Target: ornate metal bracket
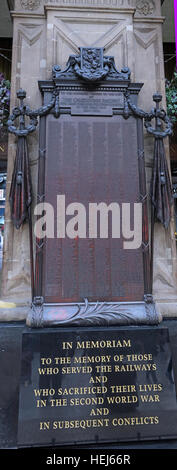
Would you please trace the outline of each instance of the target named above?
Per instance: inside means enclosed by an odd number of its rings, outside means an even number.
[[[131,110],[133,114],[142,119],[144,119],[144,123],[145,127],[146,128],[148,133],[152,134],[155,138],[162,139],[163,139],[172,134],[173,130],[173,125],[170,119],[164,109],[159,109],[159,104],[162,100],[162,95],[156,92],[153,96],[153,100],[156,104],[156,107],[153,108],[150,113],[146,112],[138,107],[132,103],[130,98],[130,94],[128,90],[126,90],[125,94],[125,98],[128,106],[130,110]],[[154,118],[156,121],[156,126],[154,129],[151,125],[151,122]],[[164,122],[166,126],[165,130],[161,129]]]
[[[43,310],[44,298],[42,297],[35,297],[32,303],[32,305],[29,313],[30,319],[31,320],[29,320],[32,327],[34,327],[38,328],[43,326]]]
[[[19,137],[26,136],[31,133],[34,132],[37,126],[37,119],[35,115],[31,115],[31,111],[30,108],[25,105],[24,104],[24,100],[26,97],[26,91],[25,91],[21,89],[17,91],[17,97],[20,101],[20,105],[19,106],[14,108],[10,117],[9,116],[8,125],[8,131]],[[26,126],[25,125],[25,116],[28,116],[30,119],[30,124]],[[17,128],[14,124],[14,122],[18,117],[19,119],[19,128]]]
[[[24,104],[24,100],[26,97],[26,91],[21,89],[17,91],[17,97],[20,101],[20,105],[18,107],[14,107],[13,111],[9,118],[8,123],[8,132],[12,133],[18,137],[25,137],[36,130],[38,123],[38,118],[45,115],[49,113],[51,109],[55,106],[58,93],[56,89],[54,89],[53,95],[51,100],[49,104],[42,106],[36,110],[32,110]],[[19,117],[19,127],[15,127],[14,122]],[[29,125],[26,125],[25,121],[25,117],[29,117],[30,121]]]

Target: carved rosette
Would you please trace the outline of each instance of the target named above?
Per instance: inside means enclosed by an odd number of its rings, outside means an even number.
[[[153,14],[155,11],[155,4],[154,0],[137,0],[136,6],[136,10],[138,14],[145,16],[153,15]]]
[[[21,0],[21,5],[23,9],[28,10],[34,10],[38,9],[41,3],[41,0]]]

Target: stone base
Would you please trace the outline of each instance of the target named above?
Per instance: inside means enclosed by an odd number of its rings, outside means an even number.
[[[168,300],[156,301],[156,305],[160,314],[162,317],[163,318],[173,318],[177,317],[177,297],[176,300]]]
[[[29,305],[24,306],[18,305],[16,303],[16,307],[9,308],[3,307],[0,308],[0,321],[3,322],[7,322],[22,321],[26,320],[29,310]]]

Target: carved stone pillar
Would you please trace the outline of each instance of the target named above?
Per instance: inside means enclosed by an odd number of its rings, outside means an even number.
[[[161,15],[161,2],[152,0],[145,1],[143,0],[136,0],[136,11],[134,19],[134,43],[135,65],[135,81],[144,81],[144,86],[141,93],[139,102],[143,109],[150,111],[151,107],[151,97],[155,90],[161,93],[163,97],[163,107],[166,108],[165,91],[164,62],[163,57],[162,27],[164,19]],[[177,306],[177,274],[176,243],[174,233],[174,219],[172,213],[172,218],[170,226],[168,230],[164,229],[161,224],[155,224],[154,245],[154,265],[153,294],[162,315],[171,317],[177,315],[176,304]],[[152,170],[153,148],[154,144],[152,139],[145,131],[145,154],[146,162],[147,184],[150,184]],[[170,167],[168,138],[165,143],[166,153]]]

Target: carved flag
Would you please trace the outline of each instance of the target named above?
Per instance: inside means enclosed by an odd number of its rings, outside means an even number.
[[[14,167],[10,191],[9,199],[11,210],[11,214],[12,220],[16,228],[19,229],[24,222],[28,219],[29,215],[29,210],[32,200],[32,185],[31,180],[29,160],[27,144],[26,137],[18,137],[17,149]]]
[[[151,187],[151,197],[152,203],[154,207],[154,213],[155,219],[161,222],[165,228],[168,228],[170,222],[171,216],[171,207],[173,202],[172,187],[168,167],[165,152],[164,143],[162,138],[155,138],[154,151],[154,164],[152,176]]]

